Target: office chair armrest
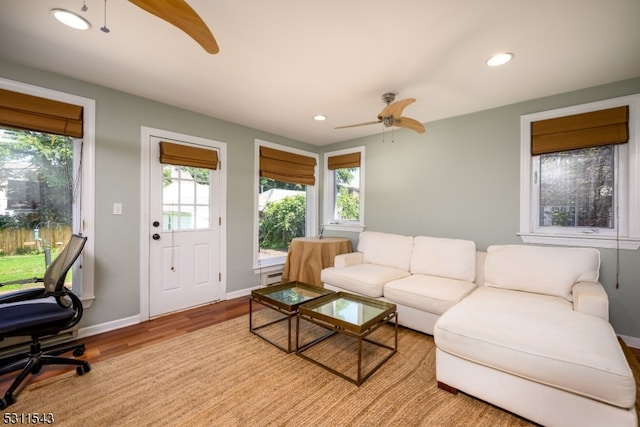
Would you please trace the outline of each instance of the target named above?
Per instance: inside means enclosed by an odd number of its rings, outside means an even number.
[[[68,324],[65,326],[65,330],[74,326],[79,322],[82,317],[83,313],[83,305],[81,300],[72,292],[67,291],[65,297],[71,299],[71,306],[75,309],[75,314]],[[61,298],[57,297],[56,300],[59,305],[63,307],[68,306],[62,302]]]
[[[43,297],[48,295],[45,288],[34,288],[30,289],[17,290],[13,292],[0,295],[0,304],[5,304],[26,301]]]
[[[28,284],[33,283],[42,282],[45,280],[42,278],[33,277],[33,278],[14,280],[0,283],[0,287],[8,285],[23,284]]]

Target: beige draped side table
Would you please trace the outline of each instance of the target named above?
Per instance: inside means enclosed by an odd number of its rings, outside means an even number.
[[[334,264],[334,257],[337,255],[352,252],[352,247],[350,239],[341,237],[325,237],[321,239],[317,237],[306,237],[302,238],[293,238],[290,244],[286,261],[284,267],[282,277],[282,282],[298,281],[322,287],[323,285],[320,279],[320,273],[323,268],[332,267]]]

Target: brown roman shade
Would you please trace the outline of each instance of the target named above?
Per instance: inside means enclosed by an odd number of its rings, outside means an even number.
[[[160,163],[184,166],[212,169],[217,169],[218,163],[218,154],[216,150],[189,146],[163,141],[160,144]]]
[[[260,149],[260,176],[266,177],[277,180],[287,182],[304,185],[315,185],[315,179],[314,171],[316,163],[315,158],[261,146]]]
[[[614,108],[538,121],[531,123],[531,154],[536,155],[606,145],[626,143],[629,137],[628,124],[628,106]]]
[[[0,124],[5,126],[28,130],[32,130],[49,133],[79,138],[83,138],[83,107],[76,105],[2,89],[0,89]]]
[[[353,168],[360,167],[361,157],[361,152],[350,153],[341,155],[331,156],[328,159],[327,164],[327,168],[330,170],[345,168]]]

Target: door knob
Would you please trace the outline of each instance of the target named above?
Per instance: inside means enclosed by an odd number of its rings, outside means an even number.
[[[160,235],[156,233],[152,235],[152,237],[154,240],[158,240],[160,239]]]
[[[157,227],[161,224],[157,221],[155,221],[151,224],[155,227]]]

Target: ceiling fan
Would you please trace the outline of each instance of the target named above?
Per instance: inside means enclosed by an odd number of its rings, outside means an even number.
[[[197,13],[183,0],[129,0],[130,2],[144,10],[172,24],[187,34],[203,47],[205,51],[211,54],[215,54],[219,52],[219,47],[214,37],[208,27]]]
[[[382,99],[387,105],[378,116],[378,120],[374,121],[356,124],[337,127],[334,129],[340,129],[368,125],[372,124],[383,123],[384,127],[389,127],[394,126],[406,128],[416,131],[418,133],[425,133],[425,128],[421,123],[414,119],[401,116],[403,109],[410,104],[416,101],[414,98],[408,98],[394,102],[395,94],[391,93],[386,93],[382,95]]]

